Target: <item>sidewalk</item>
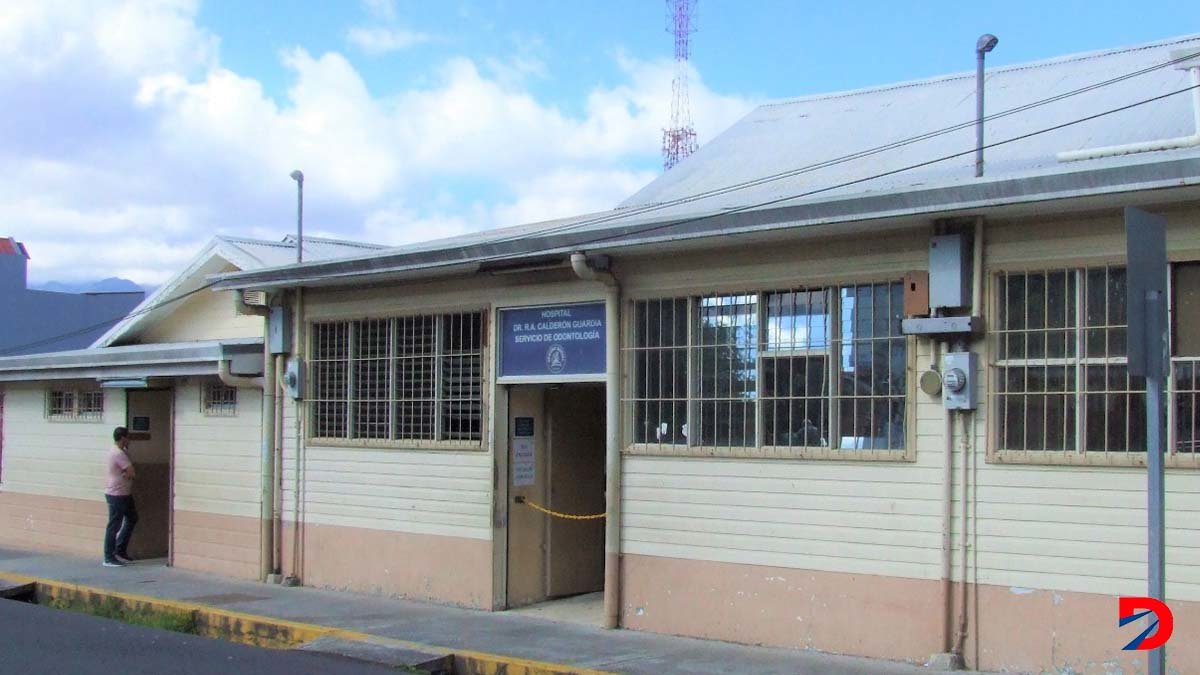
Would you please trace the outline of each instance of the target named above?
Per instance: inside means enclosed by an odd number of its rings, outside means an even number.
[[[97,560],[0,548],[0,579],[16,580],[25,577],[68,583],[99,590],[143,596],[232,613],[310,625],[312,629],[337,628],[365,645],[361,652],[386,652],[387,646],[431,653],[483,653],[498,662],[525,666],[528,673],[540,666],[558,665],[558,672],[653,674],[747,673],[787,675],[829,673],[897,675],[934,672],[922,667],[900,663],[795,650],[748,646],[622,630],[613,631],[501,612],[487,612],[308,588],[291,588],[201,575],[147,562],[120,569],[102,568]],[[336,643],[346,640],[332,640],[329,650],[338,651]]]

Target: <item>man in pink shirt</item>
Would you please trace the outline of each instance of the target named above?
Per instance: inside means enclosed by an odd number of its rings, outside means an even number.
[[[131,562],[127,554],[127,548],[138,517],[132,494],[132,488],[135,469],[127,453],[130,441],[128,430],[124,427],[117,427],[113,432],[114,446],[109,449],[106,460],[107,478],[105,493],[109,516],[104,538],[104,567],[120,567]]]

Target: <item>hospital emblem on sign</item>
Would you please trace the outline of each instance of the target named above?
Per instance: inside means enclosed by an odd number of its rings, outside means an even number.
[[[566,365],[566,352],[560,344],[553,344],[548,349],[546,355],[546,365],[549,372],[556,374],[561,373],[564,369]]]

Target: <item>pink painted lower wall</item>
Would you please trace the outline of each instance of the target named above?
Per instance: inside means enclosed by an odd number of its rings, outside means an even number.
[[[301,528],[299,569],[294,571],[293,556],[294,529],[289,521],[283,527],[283,568],[285,574],[297,574],[305,585],[424,600],[482,609],[492,609],[492,561],[491,543],[484,540],[315,524],[306,524]]]
[[[851,574],[843,574],[625,554],[622,561],[622,624],[627,628],[746,643],[794,647],[883,658],[923,661],[941,649],[940,587],[938,582]]]
[[[176,510],[174,524],[174,540],[173,565],[180,568],[238,578],[257,579],[259,575],[260,533],[259,519]]]
[[[622,626],[633,629],[746,643],[800,648],[921,663],[942,649],[941,587],[938,581],[781,568],[633,555],[622,556]],[[967,665],[974,669],[1037,672],[1111,673],[1123,668],[1134,673],[1145,664],[1144,653],[1120,651],[1133,636],[1132,628],[1117,628],[1117,597],[1100,594],[1054,592],[981,585],[969,587]],[[1190,639],[1200,627],[1200,602],[1169,602],[1175,617],[1175,637],[1168,645],[1169,664],[1179,673],[1200,672],[1200,644]]]
[[[102,558],[104,529],[107,521],[107,507],[101,494],[96,501],[17,493],[0,489],[0,544],[22,549],[68,553]]]

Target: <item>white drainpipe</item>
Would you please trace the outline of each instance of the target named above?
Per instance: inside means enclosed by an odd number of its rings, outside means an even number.
[[[243,388],[259,388],[262,392],[262,442],[260,456],[260,477],[261,497],[260,520],[260,581],[267,581],[275,568],[274,552],[275,461],[274,457],[275,435],[275,405],[276,373],[275,360],[269,352],[269,346],[264,343],[264,375],[260,377],[245,377],[232,375],[229,360],[221,360],[218,365],[218,378],[228,386]]]
[[[606,501],[604,587],[605,627],[611,629],[619,627],[620,617],[620,491],[621,487],[619,357],[620,285],[611,273],[598,271],[589,266],[586,254],[578,252],[571,255],[572,268],[579,279],[602,282],[606,287]]]
[[[1141,153],[1194,147],[1200,145],[1200,66],[1193,66],[1187,67],[1191,75],[1194,124],[1194,133],[1189,136],[1093,149],[1061,152],[1057,154],[1057,159],[1061,162],[1077,161]],[[1179,57],[1173,54],[1173,59]]]

